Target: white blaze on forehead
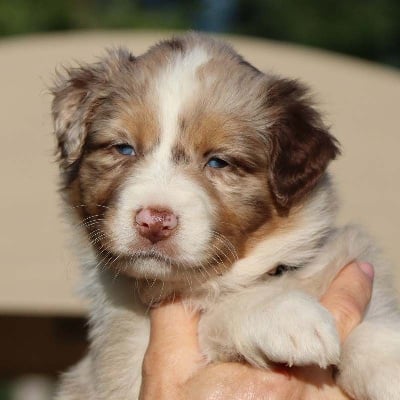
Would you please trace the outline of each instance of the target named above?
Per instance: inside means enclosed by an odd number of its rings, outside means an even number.
[[[171,209],[179,221],[177,232],[171,240],[176,251],[175,261],[194,266],[206,259],[209,244],[212,233],[212,226],[214,207],[204,189],[174,165],[171,159],[171,151],[176,143],[179,132],[179,116],[187,102],[199,95],[199,81],[196,75],[198,68],[210,59],[205,49],[195,48],[186,53],[174,55],[167,65],[162,66],[160,74],[154,79],[151,93],[156,114],[159,119],[160,138],[159,145],[152,154],[146,154],[142,163],[125,182],[125,187],[121,192],[116,206],[117,212],[114,220],[110,227],[111,236],[118,251],[129,254],[131,244],[138,242],[138,234],[132,221],[132,215],[141,209],[149,207],[159,206]]]
[[[182,54],[180,52],[162,71],[158,77],[155,85],[155,92],[157,108],[157,112],[159,116],[160,130],[160,145],[156,156],[159,163],[165,166],[171,155],[171,150],[176,141],[179,129],[178,124],[178,117],[184,105],[193,97],[197,95],[198,86],[199,82],[196,76],[196,72],[199,67],[208,61],[210,57],[204,48],[198,47]]]

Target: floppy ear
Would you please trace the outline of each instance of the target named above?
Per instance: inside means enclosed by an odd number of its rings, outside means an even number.
[[[60,158],[60,164],[63,169],[68,169],[79,158],[87,132],[87,120],[94,101],[94,96],[93,91],[96,80],[96,75],[89,66],[67,70],[66,76],[58,76],[58,81],[52,90],[54,96],[52,106],[52,113],[54,124],[54,132],[57,138],[58,150]]]
[[[314,108],[309,96],[307,88],[295,80],[273,78],[268,85],[266,102],[269,122],[268,126],[269,154],[269,185],[278,213],[287,214],[292,206],[301,200],[314,188],[326,169],[330,161],[336,158],[340,153],[337,140],[329,133],[319,114]]]
[[[58,74],[56,82],[51,91],[54,97],[52,104],[52,113],[54,125],[54,130],[57,140],[61,169],[68,170],[78,160],[81,154],[91,119],[97,106],[107,99],[110,91],[110,79],[118,72],[128,69],[134,58],[127,50],[123,49],[109,50],[107,57],[96,63],[68,69],[64,75]]]

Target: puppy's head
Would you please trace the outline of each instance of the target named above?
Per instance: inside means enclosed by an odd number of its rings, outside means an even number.
[[[242,256],[247,240],[275,217],[288,215],[293,207],[303,202],[322,176],[328,164],[338,153],[337,145],[311,104],[305,87],[297,82],[263,74],[246,62],[225,44],[195,35],[162,42],[137,59],[125,50],[111,51],[104,60],[94,64],[70,69],[64,77],[60,77],[54,89],[53,113],[62,175],[64,196],[76,212],[103,266],[118,269],[129,275],[167,280],[186,279],[195,272],[205,277],[223,273],[237,257]]]

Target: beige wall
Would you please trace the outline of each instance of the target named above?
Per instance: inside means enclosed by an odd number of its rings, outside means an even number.
[[[100,32],[24,37],[0,41],[0,98],[1,120],[0,170],[1,188],[0,215],[0,312],[73,314],[82,312],[82,304],[72,292],[76,282],[77,266],[67,247],[65,228],[61,222],[61,211],[56,191],[56,167],[53,161],[53,142],[49,112],[50,97],[47,90],[56,66],[78,60],[89,61],[104,53],[104,47],[123,44],[131,48],[134,53],[142,53],[152,42],[166,35],[135,32]],[[400,196],[399,126],[400,118],[400,72],[339,55],[256,39],[232,38],[232,42],[238,50],[260,69],[271,70],[283,75],[301,78],[312,86],[334,134],[338,137],[343,146],[343,156],[331,167],[338,185],[343,205],[340,221],[351,221],[364,224],[377,239],[397,269],[397,278],[400,286],[400,214],[398,209]]]

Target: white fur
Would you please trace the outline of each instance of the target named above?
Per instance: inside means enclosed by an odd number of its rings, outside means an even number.
[[[162,175],[165,169],[170,165],[171,149],[175,143],[178,130],[178,117],[186,103],[197,94],[199,81],[196,77],[196,72],[200,66],[206,63],[210,59],[205,49],[201,47],[196,47],[191,51],[173,59],[159,75],[154,83],[153,98],[158,99],[158,105],[160,126],[162,139],[160,146],[157,152],[157,159],[159,163],[159,171]]]

